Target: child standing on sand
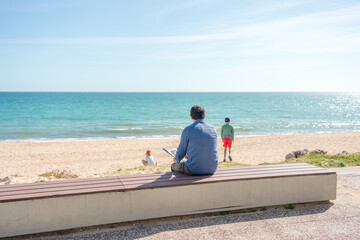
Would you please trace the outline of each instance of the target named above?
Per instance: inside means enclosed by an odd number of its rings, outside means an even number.
[[[223,162],[227,161],[226,160],[226,156],[227,148],[229,148],[229,160],[232,161],[231,152],[232,143],[234,140],[234,130],[232,126],[230,124],[230,120],[227,116],[227,118],[225,118],[225,123],[222,127],[221,133],[221,137],[223,142],[224,152],[224,158]]]
[[[146,154],[145,160],[142,160],[143,165],[146,166],[148,165],[155,166],[157,165],[157,162],[155,161],[153,156],[152,155],[150,150],[148,150],[147,149]]]

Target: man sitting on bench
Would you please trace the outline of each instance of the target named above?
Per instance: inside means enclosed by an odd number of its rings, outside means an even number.
[[[196,105],[191,108],[190,115],[193,123],[184,129],[181,136],[181,141],[177,149],[176,155],[173,159],[174,162],[171,166],[171,170],[174,171],[181,172],[187,175],[205,175],[214,173],[217,169],[218,164],[217,141],[217,133],[213,126],[210,125],[204,121],[205,115],[205,111],[203,107],[199,105]],[[188,159],[185,161],[180,161],[184,158]]]

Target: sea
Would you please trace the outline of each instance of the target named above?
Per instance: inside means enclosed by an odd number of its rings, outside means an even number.
[[[199,104],[205,108],[206,116],[205,120],[216,128],[219,134],[225,118],[229,117],[234,128],[236,136],[252,136],[276,134],[290,134],[352,132],[360,131],[360,93],[350,93],[254,92],[218,93],[205,92],[197,93],[131,93],[117,92],[99,93],[85,92],[0,92],[0,142],[47,142],[70,141],[114,140],[135,139],[164,139],[179,138],[183,129],[191,123],[190,114],[191,106]]]

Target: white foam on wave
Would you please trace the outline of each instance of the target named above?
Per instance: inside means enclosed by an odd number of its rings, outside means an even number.
[[[135,127],[137,128],[115,128],[105,129],[108,131],[124,131],[137,130],[141,130],[144,128]]]
[[[27,139],[8,139],[0,140],[0,144],[2,143],[6,143],[39,142],[71,142],[94,141],[115,141],[120,140],[118,141],[127,140],[158,140],[175,139],[179,139],[182,135],[152,135],[150,136],[138,136],[116,137],[96,137],[74,138],[49,138]],[[360,130],[356,130],[352,131],[343,131],[339,132],[329,131],[305,132],[298,131],[281,133],[267,133],[245,134],[235,134],[235,137],[255,137],[259,136],[280,135],[287,135],[310,134],[320,134],[339,133],[360,132]],[[217,137],[220,138],[220,135]]]
[[[52,139],[48,138],[30,139],[8,139],[0,140],[0,143],[12,143],[33,142],[72,142],[93,141],[104,141],[125,140],[143,140],[170,139],[176,139],[180,138],[180,135],[171,135],[167,136],[163,135],[155,135],[151,136],[141,136],[115,137],[111,138],[107,137],[98,137],[78,138],[56,138]]]

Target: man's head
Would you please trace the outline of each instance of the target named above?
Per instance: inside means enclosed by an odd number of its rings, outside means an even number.
[[[230,118],[226,117],[225,119],[225,123],[228,124],[230,123]]]
[[[205,111],[203,107],[199,105],[196,105],[192,107],[190,113],[191,118],[196,121],[197,120],[206,118],[205,117]]]

